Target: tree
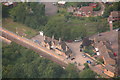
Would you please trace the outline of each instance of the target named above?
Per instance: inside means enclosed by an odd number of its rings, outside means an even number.
[[[14,21],[20,22],[27,25],[29,27],[36,29],[40,29],[41,27],[41,26],[45,25],[47,21],[47,17],[45,15],[45,5],[37,3],[38,2],[33,2],[35,3],[19,3],[16,7],[12,8],[10,12],[10,16],[12,17]]]
[[[10,8],[8,6],[2,5],[2,18],[5,18],[9,16],[9,12]]]
[[[86,69],[81,72],[80,72],[79,76],[80,74],[80,78],[95,78],[96,74],[97,73],[95,73],[88,68],[89,69]]]

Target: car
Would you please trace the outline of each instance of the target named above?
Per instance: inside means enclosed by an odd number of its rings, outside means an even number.
[[[83,40],[81,39],[79,40],[74,40],[75,42],[79,42]]]
[[[80,48],[83,48],[83,45],[80,45]]]
[[[54,2],[51,4],[56,5],[56,3]]]
[[[120,31],[120,28],[119,28],[117,29],[116,30],[116,31]]]
[[[82,52],[82,49],[80,49],[80,52]]]
[[[86,55],[83,54],[82,56],[85,58],[86,58]]]
[[[76,59],[74,58],[70,59],[72,60]]]
[[[92,63],[89,59],[88,61],[85,62],[91,64]]]

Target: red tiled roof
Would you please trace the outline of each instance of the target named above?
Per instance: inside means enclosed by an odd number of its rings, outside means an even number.
[[[86,7],[81,7],[80,10],[81,11],[86,13],[91,12],[93,12],[93,7],[89,6],[84,6]]]

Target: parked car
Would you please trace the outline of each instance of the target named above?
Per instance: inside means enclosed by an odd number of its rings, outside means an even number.
[[[80,45],[80,48],[83,48],[83,45]]]
[[[120,28],[119,28],[117,29],[116,30],[116,31],[120,31]]]
[[[72,60],[76,59],[74,58],[70,59]]]
[[[86,58],[86,55],[84,54],[81,55],[85,58]]]
[[[87,63],[91,64],[92,62],[89,60],[85,62],[87,62]]]
[[[80,52],[82,52],[82,49],[80,49]]]
[[[73,41],[78,42],[83,41],[81,39],[79,40],[75,40]]]

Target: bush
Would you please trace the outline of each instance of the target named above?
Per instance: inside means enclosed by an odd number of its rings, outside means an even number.
[[[99,6],[95,8],[93,8],[93,11],[98,11],[102,8]]]

